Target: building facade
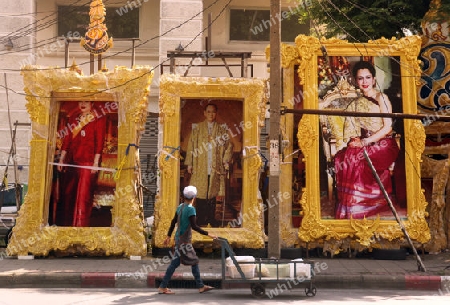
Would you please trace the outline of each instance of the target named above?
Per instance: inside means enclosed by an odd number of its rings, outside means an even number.
[[[161,73],[170,73],[170,62],[167,52],[173,52],[181,47],[186,52],[195,52],[199,54],[191,58],[176,58],[173,72],[190,76],[229,77],[242,77],[241,57],[220,59],[216,54],[234,52],[252,54],[247,62],[246,77],[268,78],[267,63],[264,51],[269,42],[270,15],[269,0],[251,0],[244,3],[236,0],[152,0],[111,1],[105,0],[107,33],[114,39],[114,46],[102,54],[101,67],[112,69],[116,66],[149,65],[155,68],[155,74],[149,95],[148,120],[142,137],[140,150],[144,189],[145,215],[150,216],[156,188],[156,156],[158,152],[160,135],[158,124],[159,77]],[[5,140],[0,144],[0,164],[2,169],[7,168],[9,182],[28,183],[29,142],[31,138],[30,120],[26,108],[26,98],[20,73],[21,69],[27,65],[64,68],[76,63],[85,75],[98,71],[98,61],[91,68],[90,55],[78,42],[84,36],[89,22],[89,5],[95,1],[55,0],[20,0],[7,2],[0,13],[1,20],[0,69],[1,73],[0,98],[3,105],[1,109],[0,133]],[[295,18],[285,18],[283,25],[286,35],[283,41],[292,42],[298,33],[307,34],[308,27],[297,24]],[[287,12],[293,12],[292,3],[283,0],[283,9]],[[15,131],[14,146],[11,136]],[[12,166],[15,160],[17,167]]]
[[[89,20],[89,5],[96,1],[58,0],[6,0],[0,13],[0,90],[0,135],[3,140],[0,144],[0,171],[9,182],[28,183],[29,143],[32,136],[29,117],[26,107],[26,94],[23,90],[21,69],[28,65],[57,68],[65,68],[76,62],[85,75],[103,68],[112,69],[116,66],[151,65],[154,69],[155,74],[149,95],[148,117],[140,145],[141,170],[144,189],[144,212],[147,217],[152,215],[157,185],[157,164],[156,157],[161,147],[161,132],[158,120],[159,114],[159,78],[162,73],[174,73],[191,76],[226,77],[239,77],[243,75],[241,57],[221,58],[219,54],[231,53],[240,54],[250,54],[244,74],[248,77],[269,78],[265,50],[269,43],[269,29],[274,20],[270,16],[270,0],[250,0],[245,2],[236,0],[104,0],[108,32],[114,41],[114,46],[103,54],[101,65],[97,61],[92,64],[89,53],[80,46],[80,38],[84,36]],[[282,0],[282,10],[287,13],[277,17],[282,21],[282,41],[292,44],[297,34],[309,34],[309,26],[299,25],[295,19],[287,16],[295,11],[292,1]],[[261,151],[265,148],[266,136],[261,136]],[[195,56],[182,57],[183,52],[196,54]],[[447,232],[448,242],[448,227],[447,223],[441,233]],[[268,131],[264,126],[261,132],[267,135]],[[442,241],[440,248],[444,248],[446,243]],[[174,56],[171,62],[169,54]],[[436,215],[441,215],[441,210]]]

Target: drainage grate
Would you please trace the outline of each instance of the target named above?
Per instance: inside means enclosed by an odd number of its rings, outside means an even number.
[[[195,280],[170,280],[168,286],[170,288],[178,288],[182,289],[186,288],[187,289],[192,288],[196,288],[196,285]],[[221,289],[221,280],[203,280],[204,285],[208,285],[213,287],[217,289]],[[155,279],[155,288],[159,287],[159,286],[162,281],[162,280]]]

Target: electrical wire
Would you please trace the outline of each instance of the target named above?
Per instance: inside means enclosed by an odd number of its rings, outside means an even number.
[[[341,14],[354,26],[368,38],[371,40],[373,40],[373,37],[370,36],[360,27],[350,18],[330,0],[326,0],[331,6]],[[353,35],[352,38],[354,38]],[[332,18],[331,15],[330,17]]]
[[[86,7],[87,10],[90,6],[90,1],[85,2],[80,5],[75,5],[83,0],[78,0],[70,5],[66,5],[66,7],[71,7],[74,9],[67,11],[69,12],[61,13],[58,10],[54,11],[47,11],[49,15],[37,20],[31,24],[29,24],[5,36],[0,39],[0,43],[6,43],[7,39],[20,37],[30,35],[46,29],[53,26],[59,22],[59,20],[70,17],[72,13],[78,12],[80,8]],[[16,52],[21,52],[36,49],[32,44],[25,44],[27,45],[20,46],[20,49]],[[122,1],[118,1],[114,2],[104,1],[106,3],[114,5],[115,4],[122,4],[122,6],[127,6]],[[57,15],[53,19],[43,22],[44,20],[53,16],[53,15]],[[53,39],[62,37],[60,36],[54,36]],[[1,55],[6,54],[9,52],[4,52],[0,54]],[[54,41],[50,41],[49,45],[55,42]],[[38,13],[34,13],[35,16]],[[45,40],[51,40],[51,38]],[[31,46],[27,48],[27,46]]]
[[[174,27],[159,35],[153,37],[135,46],[136,49],[155,39],[165,36],[172,31],[181,27],[188,22],[192,20],[218,2],[220,0],[217,0],[205,9],[195,15],[177,26]],[[16,31],[15,34],[11,33],[3,37],[0,42],[5,39],[15,37],[13,36],[20,35],[25,36],[37,30],[32,28],[38,21],[35,22]],[[346,18],[368,38],[373,39],[363,30],[335,5],[329,0],[326,1],[336,9],[336,10]],[[321,1],[317,1],[332,21],[345,33],[356,41],[359,41],[350,34],[346,32],[344,28],[336,21],[326,8],[322,5]],[[46,29],[52,26],[57,22],[58,18],[46,21],[38,26],[38,31]],[[39,42],[37,46],[26,49],[21,48],[20,51],[32,50],[46,45],[45,41],[54,41],[52,40],[58,37],[52,37]],[[186,47],[190,46],[210,25],[208,25],[184,46]],[[129,48],[104,57],[105,59],[110,58],[129,51],[134,48]],[[230,0],[222,9],[218,15],[211,24],[215,22],[217,19],[225,10],[228,7],[232,0]],[[108,90],[126,85],[128,83],[136,79],[132,79],[122,84],[112,88],[106,89],[104,90]],[[25,95],[5,86],[0,86],[15,93],[21,95]],[[312,21],[317,35],[320,36],[317,25]],[[168,59],[160,63],[149,72],[150,73],[162,64],[168,61]],[[53,12],[53,13],[39,20],[42,21],[57,13],[58,12]],[[364,8],[355,4],[351,1],[345,0],[349,3],[351,3],[360,9],[364,10]],[[327,56],[326,49],[323,49],[324,52],[324,56]],[[397,61],[399,60],[397,58],[389,56],[391,58]],[[81,64],[81,65],[90,63],[90,61]],[[10,71],[21,71],[19,70],[14,70],[10,69]],[[75,2],[76,4],[82,0],[79,0]],[[418,169],[415,169],[415,170],[418,175]],[[5,53],[0,53],[1,56]],[[359,49],[361,55],[363,54]],[[140,76],[141,77],[146,76],[144,75]],[[407,154],[406,150],[404,154]]]
[[[139,48],[139,47],[148,43],[149,42],[162,37],[179,28],[191,21],[197,17],[202,14],[216,4],[222,0],[215,0],[215,1],[205,8],[188,19],[177,25],[169,29],[165,32],[161,34],[155,36],[143,42],[136,45],[135,48]],[[110,58],[115,56],[132,50],[134,48],[130,47],[121,51],[115,52],[114,54],[106,56],[103,56],[103,60],[104,59]],[[191,42],[186,45],[185,48],[191,44],[195,41],[195,39],[211,26],[209,24],[208,27],[207,27],[197,34],[191,41]],[[225,8],[228,7],[232,0],[230,0],[225,6]],[[155,68],[160,66],[163,63],[159,63]],[[222,14],[223,10],[219,13],[219,17]],[[90,64],[90,60],[89,62],[86,62],[86,64]]]
[[[40,19],[34,21],[4,36],[0,40],[0,44],[4,44],[9,38],[14,38],[19,37],[26,36],[39,31],[47,28],[57,23],[58,19],[58,15],[56,18],[47,21],[42,24],[38,23],[54,15],[57,15],[58,11],[55,11],[50,14]],[[85,6],[91,1],[85,0],[77,0],[68,6],[78,7],[74,5],[82,1],[88,1],[84,4],[79,6]]]
[[[150,42],[156,39],[163,37],[173,31],[183,26],[214,6],[221,0],[216,0],[210,4],[205,8],[200,11],[191,17],[177,25],[169,29],[163,33],[155,36],[135,45],[134,49],[137,49]],[[124,49],[120,51],[115,52],[110,55],[104,55],[102,58],[103,60],[115,57],[115,56],[131,51],[134,47],[130,47]],[[91,61],[86,61],[84,62],[78,63],[79,66],[90,65]],[[7,71],[16,71],[18,72],[23,70],[21,69],[1,69]],[[202,34],[206,29],[197,34],[195,38]],[[230,0],[225,7],[228,7],[231,1]],[[165,60],[164,62],[155,67],[157,67],[166,62]],[[66,69],[63,67],[58,67],[61,69]],[[59,68],[48,68],[49,69],[58,69]],[[30,50],[34,48],[30,48],[25,50]],[[22,48],[21,51],[25,51]],[[79,0],[76,2],[81,1]]]
[[[406,28],[407,26],[398,22],[397,22],[390,20],[387,18],[382,14],[371,12],[367,7],[349,0],[343,0],[345,1],[351,5],[374,17],[381,19],[387,22],[395,24],[400,28]]]
[[[339,24],[322,4],[321,1],[316,2],[321,6],[322,10],[325,12],[332,22],[342,30],[344,34],[349,35],[354,40],[359,42],[359,40],[354,37],[349,33]],[[329,0],[327,0],[335,9],[354,25],[366,36],[370,38],[368,34],[358,26],[344,13]],[[417,168],[412,161],[413,157],[405,149],[405,154],[409,159],[413,165],[413,168],[417,176],[420,176],[420,169]],[[393,56],[386,56],[388,57],[396,62],[400,65],[405,66],[405,65],[401,63],[398,59]],[[323,50],[324,46],[322,44],[322,52],[324,53],[324,57],[328,57],[327,52]],[[354,44],[361,56],[364,54],[358,48],[356,44]],[[379,84],[377,82],[378,90],[381,92]],[[365,43],[364,46],[365,48],[369,48]],[[392,127],[395,123],[395,121],[392,121]],[[396,76],[403,77],[402,75],[394,75]],[[309,15],[311,16],[309,9],[308,11]],[[377,67],[383,71],[378,65]],[[342,96],[342,92],[338,92]],[[384,71],[385,72],[391,72],[389,71]],[[319,36],[319,41],[321,40]],[[355,128],[357,127],[353,126]]]
[[[333,4],[331,0],[327,0],[328,3],[333,6],[333,8],[341,14],[349,21],[367,37],[371,39],[373,39],[362,29],[355,23],[340,9],[334,4]],[[350,36],[351,37],[356,41],[360,42],[359,40],[355,38],[342,27],[340,25],[333,17],[323,6],[319,1],[319,5],[321,6],[323,10],[329,17],[345,34]],[[414,67],[408,66],[407,67],[404,63],[400,63],[400,62],[396,57],[392,56],[386,56],[396,62],[397,64],[402,65],[402,67],[410,69],[413,72],[410,74],[414,74]],[[404,77],[406,76],[393,74],[392,71],[384,71],[382,67],[376,66],[378,69],[386,73],[389,73],[394,76]],[[355,46],[358,50],[360,53],[363,57],[362,53],[355,44]],[[364,43],[364,48],[368,48],[369,47],[365,44]],[[447,91],[447,88],[440,87],[446,91]],[[424,74],[423,71],[422,74]]]
[[[179,25],[169,30],[162,34],[149,39],[135,46],[136,49],[143,45],[150,41],[163,36],[180,27],[208,9],[220,0],[217,0],[202,11],[187,20]],[[122,53],[127,52],[133,49],[132,47],[127,49],[117,52],[111,55],[106,56],[102,57],[105,59],[110,58]],[[319,0],[319,3],[324,10],[333,22],[336,23],[345,33],[345,31],[328,12],[322,5]],[[365,32],[350,20],[351,19],[340,11],[330,0],[327,1],[342,14],[351,22],[363,32]],[[192,44],[194,40],[204,32],[204,30],[197,34],[194,39],[188,45]],[[22,71],[17,69],[4,69],[10,71]],[[81,65],[90,64],[90,61],[78,64]],[[82,0],[78,0],[70,6],[76,6],[74,5]],[[316,32],[320,35],[317,30],[317,25],[315,25]],[[57,38],[55,37],[47,39],[50,40]],[[158,65],[157,67],[167,61],[167,60]],[[367,33],[363,33],[366,35],[370,38]],[[52,26],[50,24],[45,27]],[[42,45],[37,46],[41,47]],[[82,5],[86,5],[86,3]],[[56,13],[54,12],[52,15]],[[117,3],[119,2],[114,2]],[[303,6],[306,7],[308,6]],[[45,17],[46,18],[49,16]]]
[[[372,40],[374,39],[369,35],[350,18],[330,0],[326,0],[329,4],[333,6],[333,8],[337,11],[342,15],[367,37]],[[328,13],[324,7],[322,5],[320,1],[318,1],[319,4],[333,22],[334,23],[347,35],[348,35],[353,38],[353,40],[360,42],[359,40],[355,38],[342,27],[340,25],[333,17],[332,15]],[[404,67],[410,69],[412,76],[414,73],[414,67],[408,66],[407,67],[404,63],[400,63],[400,62],[396,57],[390,56],[386,56],[388,57]],[[406,76],[393,74],[391,71],[383,71],[382,67],[377,66],[377,68],[384,72],[388,72],[395,76],[405,77]],[[364,10],[362,7],[361,9],[365,12],[369,12],[368,10]],[[368,48],[369,47],[365,44],[364,43],[364,48]],[[344,0],[352,4],[354,3],[349,1],[350,0]],[[442,90],[443,88],[447,92],[447,88],[441,87]],[[422,72],[423,75],[426,74]],[[358,5],[357,8],[360,8]],[[362,53],[361,50],[360,53]]]
[[[93,96],[91,95],[96,94],[99,92],[104,92],[124,86],[131,82],[136,80],[149,74],[153,73],[153,71],[162,65],[170,60],[169,58],[164,60],[154,67],[149,71],[135,78],[133,78],[118,85],[113,87],[106,88],[95,93],[88,93],[82,97]],[[211,25],[210,23],[184,46],[187,47],[193,43],[197,38],[199,36],[215,23],[218,18],[222,15],[233,0],[229,0],[222,8],[219,12],[219,14],[211,21]],[[193,19],[207,9],[208,9],[213,5],[221,0],[216,0],[204,10],[198,13],[192,17],[180,24],[168,30],[162,34],[154,37],[153,39],[163,36],[177,28],[182,26]],[[30,96],[29,94],[18,92],[12,89],[8,89],[16,94],[24,96]],[[31,69],[34,70],[53,70],[56,68],[44,68],[42,69]],[[120,51],[118,53],[122,53],[125,51]],[[1,88],[5,86],[0,85]],[[38,96],[42,98],[44,96]],[[106,56],[102,58],[107,58]],[[133,48],[127,49],[129,50]],[[23,69],[20,71],[24,71]],[[37,95],[30,95],[33,96]]]
[[[38,32],[39,31],[55,24],[61,19],[66,17],[69,18],[71,13],[76,12],[80,7],[84,7],[89,8],[91,1],[89,0],[76,0],[75,2],[70,4],[66,5],[66,7],[73,7],[74,9],[64,14],[60,15],[58,10],[45,11],[20,14],[10,15],[5,15],[8,17],[15,17],[36,16],[37,14],[41,14],[48,13],[49,15],[36,20],[31,24],[27,24],[27,25],[19,29],[0,38],[0,43],[5,43],[8,38],[16,38],[16,36],[23,36],[28,35],[34,32]],[[128,0],[126,4],[124,4],[124,1],[119,0],[115,1],[111,1],[105,0],[104,3],[110,5],[119,5],[126,6],[129,2]],[[57,15],[54,19],[50,20],[45,23],[45,28],[41,29],[44,25],[38,23],[52,16]],[[87,1],[79,5],[76,5],[82,1]],[[19,32],[24,29],[27,32]]]

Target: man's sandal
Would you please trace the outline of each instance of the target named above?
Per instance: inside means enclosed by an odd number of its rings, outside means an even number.
[[[206,286],[204,286],[201,288],[199,288],[199,293],[204,293],[213,289],[215,288],[210,286],[204,285]]]
[[[176,293],[172,291],[168,288],[159,288],[158,291],[159,294],[174,294]]]

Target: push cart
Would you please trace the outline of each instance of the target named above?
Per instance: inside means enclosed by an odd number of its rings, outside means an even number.
[[[251,292],[254,297],[261,298],[266,295],[271,298],[287,290],[291,290],[295,288],[304,288],[307,296],[311,297],[315,296],[317,290],[314,284],[314,263],[301,260],[285,260],[261,258],[256,258],[249,256],[235,256],[233,251],[227,239],[219,237],[221,245],[222,275],[222,284],[239,283],[246,283],[250,284]],[[272,289],[266,293],[266,288]],[[228,251],[229,257],[225,258]]]

